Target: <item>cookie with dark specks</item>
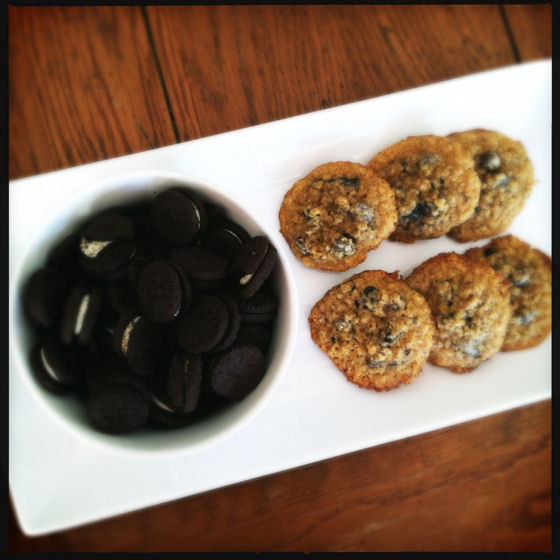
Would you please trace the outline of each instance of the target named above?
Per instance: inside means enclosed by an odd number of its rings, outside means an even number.
[[[420,374],[429,356],[435,329],[430,310],[423,296],[409,287],[399,276],[398,272],[389,273],[379,270],[369,270],[355,275],[330,289],[313,307],[308,319],[313,340],[318,346],[346,376],[348,380],[362,387],[382,391],[392,390],[402,384],[408,384]]]
[[[538,345],[548,336],[551,330],[551,305],[552,299],[551,276],[551,257],[512,235],[506,235],[493,240],[484,246],[470,249],[464,255],[478,262],[485,262],[495,270],[502,273],[512,284],[511,300],[512,315],[507,327],[505,339],[501,349],[505,351],[526,349]]]
[[[480,193],[480,181],[474,170],[474,162],[472,156],[458,141],[434,135],[410,136],[390,146],[376,155],[367,165],[389,183],[395,194],[398,213],[398,223],[390,239],[410,243],[419,240],[441,237],[453,228],[467,220],[474,212]]]
[[[416,267],[406,279],[408,285],[422,294],[430,306],[436,326],[435,340],[428,360],[435,365],[445,367],[457,373],[462,373],[471,371],[492,357],[501,349],[511,313],[510,296],[511,284],[502,274],[495,271],[487,264],[475,262],[464,256],[452,253],[439,253]]]
[[[343,161],[323,164],[295,183],[285,195],[279,212],[280,230],[294,255],[307,266],[323,270],[344,271],[364,261],[369,251],[377,248],[394,230],[397,218],[394,194],[386,181],[361,164]]]
[[[473,241],[497,235],[504,232],[523,208],[535,182],[533,175],[533,167],[526,150],[522,143],[496,131],[481,129],[474,129],[469,131],[453,133],[449,137],[461,143],[475,160],[475,170],[481,181],[480,197],[473,214],[467,221],[451,230],[448,234],[459,242]]]

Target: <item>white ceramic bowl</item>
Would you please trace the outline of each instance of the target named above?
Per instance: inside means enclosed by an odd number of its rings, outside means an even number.
[[[172,186],[183,186],[195,191],[205,199],[223,207],[231,218],[239,223],[252,235],[263,234],[271,238],[267,231],[268,227],[258,221],[258,217],[249,215],[236,201],[232,194],[228,194],[221,188],[198,178],[168,171],[137,171],[120,174],[81,188],[52,214],[47,216],[17,259],[10,283],[10,347],[17,372],[25,381],[37,404],[41,406],[65,428],[83,440],[110,448],[115,452],[159,457],[166,454],[191,452],[226,437],[254,417],[265,404],[278,385],[291,357],[297,329],[297,299],[294,281],[288,266],[284,248],[277,243],[278,261],[272,273],[272,280],[279,296],[279,309],[268,357],[268,369],[258,387],[243,400],[195,424],[180,428],[156,431],[147,429],[120,435],[104,434],[93,429],[87,421],[84,402],[75,396],[60,396],[47,393],[35,380],[29,366],[29,354],[35,340],[35,334],[23,315],[21,300],[22,287],[32,272],[44,264],[45,257],[51,247],[90,215],[99,210],[119,204],[153,198],[154,194]]]

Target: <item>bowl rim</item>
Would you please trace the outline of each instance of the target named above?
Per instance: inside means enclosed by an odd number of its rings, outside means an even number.
[[[275,242],[285,294],[282,309],[285,320],[280,333],[276,332],[278,348],[274,355],[275,367],[274,375],[256,399],[233,417],[230,424],[193,442],[180,442],[178,436],[165,444],[142,447],[141,440],[142,434],[124,434],[115,436],[96,431],[93,427],[77,423],[68,415],[54,408],[50,401],[62,397],[50,394],[35,381],[23,344],[16,335],[17,307],[25,275],[24,271],[30,257],[39,244],[50,238],[46,232],[58,217],[68,217],[68,224],[63,228],[66,232],[92,213],[91,208],[82,216],[77,217],[69,214],[85,200],[95,204],[104,195],[114,195],[116,200],[97,207],[100,209],[121,203],[135,194],[138,201],[168,187],[169,182],[176,182],[180,186],[189,187],[206,199],[242,215],[251,225],[269,238],[270,227],[265,227],[258,216],[249,213],[236,198],[235,194],[209,180],[182,172],[162,169],[148,168],[117,172],[90,182],[64,199],[56,208],[46,213],[40,223],[29,234],[10,271],[9,286],[9,337],[10,375],[17,375],[46,414],[68,433],[87,445],[94,445],[107,451],[121,455],[148,458],[159,458],[192,453],[221,442],[251,421],[267,404],[283,378],[293,355],[298,327],[298,299],[294,276],[284,247]],[[162,430],[161,435],[168,433],[179,434],[188,430],[191,425],[174,429]],[[130,187],[141,178],[147,184],[118,193],[121,189]],[[148,183],[161,180],[167,183],[156,187]],[[243,400],[233,405],[236,410],[242,407]],[[157,438],[158,432],[150,438]]]

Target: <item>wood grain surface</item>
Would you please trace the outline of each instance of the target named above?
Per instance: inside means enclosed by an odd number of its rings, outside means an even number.
[[[325,5],[175,6],[9,6],[9,177],[13,179],[145,150],[355,101],[475,72],[551,56],[551,5]],[[9,522],[9,552],[164,551],[465,551],[469,550],[552,552],[551,507],[551,402],[544,402],[292,470],[46,536],[30,538],[22,534],[11,506]]]

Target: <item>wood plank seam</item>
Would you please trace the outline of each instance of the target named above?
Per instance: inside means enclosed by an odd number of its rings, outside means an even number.
[[[500,4],[499,6],[499,10],[502,21],[503,21],[507,37],[513,52],[516,62],[519,63],[521,62],[521,58],[519,50],[516,42],[515,37],[510,25],[504,6]]]
[[[145,25],[149,43],[153,54],[160,81],[164,95],[166,104],[169,114],[175,138],[177,143],[181,142],[181,140],[177,126],[166,82],[164,76],[158,52],[155,43],[151,26],[145,5],[141,5],[140,8]]]

